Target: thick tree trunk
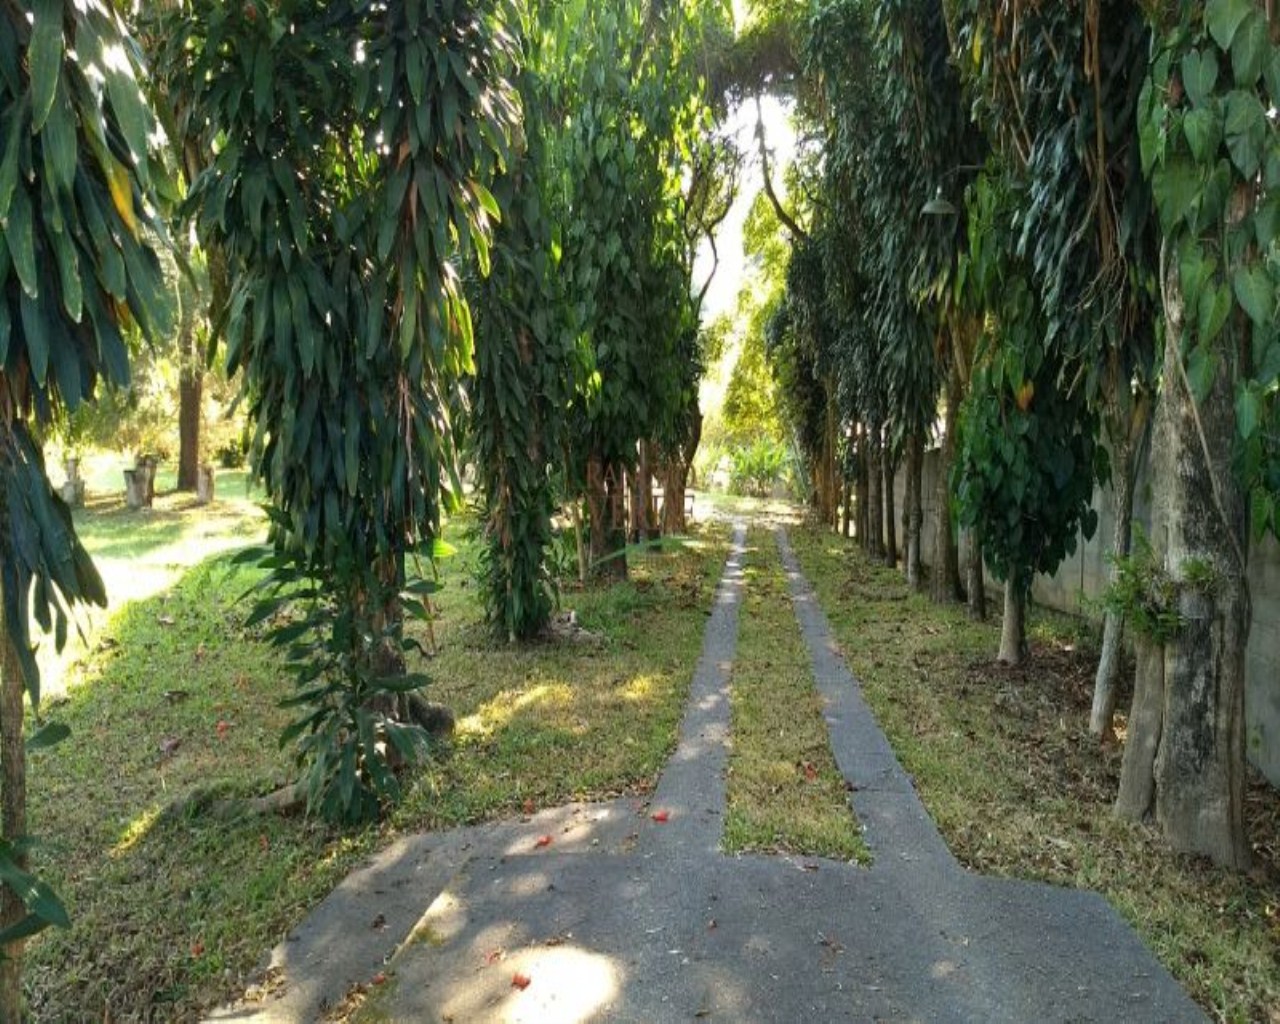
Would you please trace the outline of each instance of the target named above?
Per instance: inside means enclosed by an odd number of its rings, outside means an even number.
[[[896,567],[898,560],[898,545],[896,516],[895,481],[897,465],[891,451],[890,446],[886,444],[882,458],[883,476],[883,491],[885,510],[886,543],[885,552],[885,564],[891,567]]]
[[[1155,762],[1162,730],[1164,690],[1164,650],[1162,645],[1142,635],[1135,637],[1136,667],[1133,700],[1129,716],[1123,757],[1121,782],[1115,810],[1119,816],[1133,820],[1143,820],[1153,809],[1155,790]]]
[[[881,432],[880,427],[869,427],[867,431],[867,460],[866,471],[868,479],[868,542],[866,548],[868,555],[874,559],[882,559],[884,555],[883,498],[883,478]]]
[[[12,640],[0,615],[0,765],[2,810],[0,814],[0,828],[5,839],[10,841],[26,835],[26,800],[25,751],[23,728],[25,685]],[[23,1018],[22,981],[25,940],[19,940],[4,947],[0,963],[0,1021],[20,1022]],[[26,917],[26,909],[18,895],[6,884],[0,887],[0,928],[7,928]],[[23,854],[13,858],[20,869],[27,867],[27,857]],[[0,608],[5,596],[0,591]]]
[[[178,341],[180,367],[179,390],[179,456],[177,476],[177,489],[181,491],[194,491],[197,487],[200,458],[200,439],[203,385],[202,364],[195,344],[195,320],[193,303],[189,300],[183,303]]]
[[[978,621],[986,621],[987,614],[982,545],[976,534],[971,532],[969,538],[970,542],[967,563],[966,586],[969,617]]]
[[[687,437],[665,463],[664,482],[664,495],[662,511],[662,532],[669,535],[686,533],[688,528],[685,511],[687,490],[694,461],[701,439],[703,420],[701,413],[695,408],[692,413]]]
[[[600,454],[593,452],[587,460],[586,484],[589,513],[589,557],[592,576],[606,580],[627,578],[627,567],[625,557],[625,513],[623,501],[621,474],[613,467],[608,467]]]
[[[633,542],[637,543],[653,539],[659,534],[655,527],[656,515],[654,506],[652,480],[653,476],[652,455],[652,447],[649,442],[643,441],[639,443],[637,464],[632,474],[631,509],[631,535]]]
[[[1012,578],[1005,581],[1004,592],[1004,611],[998,662],[1014,666],[1020,665],[1027,656],[1027,649],[1025,629],[1026,593],[1024,589],[1016,585]]]
[[[917,592],[923,590],[922,552],[923,507],[922,503],[924,442],[921,434],[913,434],[909,440],[908,457],[908,489],[906,514],[907,526],[906,578],[911,589]]]
[[[1208,856],[1220,865],[1243,869],[1250,862],[1243,817],[1244,773],[1244,658],[1250,623],[1249,597],[1245,578],[1248,540],[1246,502],[1234,474],[1235,423],[1232,374],[1227,366],[1220,367],[1207,396],[1198,404],[1190,393],[1182,363],[1183,306],[1176,259],[1165,258],[1166,352],[1153,444],[1153,479],[1158,482],[1152,540],[1156,558],[1174,582],[1180,626],[1164,645],[1163,694],[1158,733],[1148,720],[1133,720],[1127,741],[1147,750],[1155,741],[1154,814],[1166,838],[1178,850]],[[1126,795],[1139,792],[1141,758],[1126,756],[1121,786],[1125,812],[1137,807]]]
[[[955,454],[956,434],[961,381],[953,358],[948,371],[947,396],[944,429],[939,459],[936,487],[935,530],[935,545],[932,581],[932,598],[935,603],[947,603],[960,600],[962,596],[959,579],[958,549],[952,529],[949,478]]]
[[[1117,700],[1125,616],[1117,610],[1108,609],[1105,616],[1103,640],[1096,676],[1089,726],[1090,732],[1099,737],[1112,736],[1114,713]],[[1113,463],[1112,482],[1115,516],[1112,544],[1113,559],[1128,558],[1131,546],[1133,499],[1134,450],[1127,437],[1120,444],[1113,443]],[[1112,572],[1113,580],[1118,569],[1113,566]]]

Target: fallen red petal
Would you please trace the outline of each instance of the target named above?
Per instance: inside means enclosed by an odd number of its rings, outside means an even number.
[[[665,823],[669,821],[670,813],[666,810],[660,810],[652,814],[652,820],[657,823]]]
[[[204,945],[202,941],[197,941],[191,945],[191,953],[193,957],[198,957],[202,955],[204,951]]]
[[[385,972],[378,972],[371,980],[373,985],[381,985],[385,983],[387,979]]]
[[[535,844],[535,848],[541,848],[550,845],[552,841],[552,837],[549,835],[543,835],[536,840]]]
[[[518,972],[514,974],[511,983],[512,987],[522,990],[526,989],[531,983],[531,978],[522,973]]]

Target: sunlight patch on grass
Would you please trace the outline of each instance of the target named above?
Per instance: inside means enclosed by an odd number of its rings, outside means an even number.
[[[619,692],[620,698],[624,701],[635,703],[645,703],[653,699],[658,683],[656,677],[650,674],[641,674],[632,679],[623,686]]]
[[[112,858],[117,858],[129,852],[142,839],[151,831],[160,815],[160,806],[153,806],[147,808],[135,817],[124,829],[118,842],[111,849],[109,854]]]
[[[573,696],[571,689],[563,683],[543,683],[523,692],[503,691],[475,712],[457,721],[457,731],[460,736],[482,738],[493,735],[497,731],[509,726],[516,717],[528,714],[547,720],[560,719],[564,710],[572,706]]]

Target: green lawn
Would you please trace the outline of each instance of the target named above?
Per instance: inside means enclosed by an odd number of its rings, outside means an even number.
[[[288,715],[276,704],[291,688],[260,636],[241,627],[247,607],[235,601],[252,581],[252,571],[232,568],[225,554],[195,563],[201,551],[230,547],[261,527],[251,506],[194,510],[175,498],[172,507],[136,514],[91,507],[80,519],[90,545],[101,553],[109,585],[137,587],[135,600],[117,605],[96,624],[89,651],[66,664],[66,695],[45,702],[46,715],[73,728],[70,741],[32,756],[29,775],[31,830],[42,838],[36,866],[68,903],[73,928],[45,933],[32,943],[26,978],[32,1018],[42,1021],[137,1020],[188,1021],[242,990],[262,956],[366,853],[404,831],[479,820],[526,807],[648,791],[672,747],[728,538],[723,526],[710,525],[680,551],[633,556],[631,580],[611,588],[565,592],[563,599],[587,632],[579,639],[509,649],[483,628],[470,565],[475,553],[464,523],[448,530],[460,553],[443,563],[435,655],[422,667],[433,679],[427,695],[450,705],[460,717],[456,741],[412,781],[404,803],[377,829],[347,833],[296,817],[245,817],[233,821],[164,812],[199,788],[237,796],[266,792],[291,778],[290,755],[275,740]]]

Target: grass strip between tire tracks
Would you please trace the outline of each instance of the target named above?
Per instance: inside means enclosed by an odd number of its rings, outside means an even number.
[[[732,672],[732,741],[728,771],[725,846],[728,851],[784,852],[867,862],[870,856],[850,805],[846,784],[835,763],[812,670],[773,537],[759,530],[750,533],[737,651]]]

